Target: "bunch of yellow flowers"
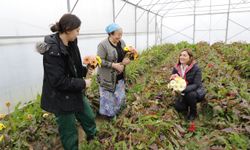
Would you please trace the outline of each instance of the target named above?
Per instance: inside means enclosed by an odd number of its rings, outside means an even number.
[[[94,69],[98,66],[101,67],[102,61],[100,57],[98,56],[87,56],[83,58],[83,64],[87,65],[88,66],[89,66]]]
[[[2,123],[0,123],[0,131],[1,131],[7,127]],[[0,141],[1,143],[4,139],[4,135],[1,135],[0,137]]]
[[[182,92],[184,89],[185,91],[186,85],[187,87],[186,81],[182,78],[180,77],[176,77],[173,81],[172,79],[168,85],[168,88],[173,89],[173,91]]]
[[[124,50],[126,54],[125,57],[127,57],[131,60],[136,60],[139,56],[137,50],[132,46],[126,46],[125,45]]]

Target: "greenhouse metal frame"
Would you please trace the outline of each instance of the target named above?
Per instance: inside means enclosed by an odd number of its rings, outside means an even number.
[[[231,3],[232,0],[228,0],[228,4],[212,5],[211,0],[210,1],[210,5],[206,6],[197,6],[197,3],[203,0],[176,0],[178,1],[170,0],[148,0],[149,4],[141,4],[144,0],[137,0],[136,4],[135,1],[131,0],[108,0],[112,3],[113,11],[112,9],[113,17],[113,22],[115,22],[126,5],[134,6],[135,12],[134,14],[135,20],[134,26],[135,30],[129,34],[134,35],[134,46],[137,47],[137,23],[146,12],[147,18],[147,29],[146,33],[147,39],[147,49],[149,46],[149,25],[151,21],[149,17],[150,13],[154,15],[154,18],[150,18],[153,20],[154,19],[155,28],[154,31],[155,36],[155,40],[154,44],[157,45],[157,40],[159,40],[160,45],[166,39],[170,37],[178,34],[188,38],[194,43],[196,42],[196,38],[195,33],[202,30],[196,30],[196,20],[197,16],[209,15],[224,14],[226,15],[226,24],[225,28],[214,29],[208,28],[210,29],[202,31],[209,31],[209,35],[213,31],[225,31],[224,43],[227,43],[231,39],[243,33],[243,32],[250,31],[250,27],[242,25],[242,24],[230,18],[230,14],[235,13],[243,13],[250,12],[250,7],[244,7],[248,9],[239,10],[242,8],[237,8],[238,5],[246,4],[250,4],[250,0],[239,0],[238,3]],[[176,30],[167,26],[167,25],[163,23],[163,20],[169,17],[180,17],[183,16],[193,16],[193,21],[192,25],[187,26],[179,30]],[[0,40],[1,39],[38,38],[45,36],[43,35],[27,35],[23,36],[0,36]],[[243,29],[242,30],[229,37],[228,30],[229,32],[229,22],[232,23]],[[192,7],[174,7],[166,10],[166,6],[173,3],[177,5],[186,2],[192,4]],[[76,0],[74,4],[71,6],[70,0],[67,0],[67,9],[68,13],[73,13],[75,8],[80,0]],[[228,8],[225,10],[221,10],[218,12],[211,12],[211,8],[215,6],[224,6]],[[169,29],[174,32],[174,33],[163,38],[163,28]],[[122,7],[116,13],[116,9],[115,3],[118,1],[122,1],[123,3]],[[192,11],[182,11],[181,13],[171,14],[167,13],[171,10],[183,10],[188,9]],[[192,37],[182,32],[188,28],[192,28]],[[98,35],[103,35],[106,33],[84,33],[79,36]],[[204,11],[196,10],[200,8],[208,8],[208,11]],[[158,10],[153,10],[156,6],[161,6]],[[138,9],[142,10],[144,12],[139,15]],[[157,22],[157,18],[160,18],[160,23]],[[232,6],[234,6],[234,10],[231,10]]]
[[[231,0],[228,0],[228,4],[224,4],[224,6],[227,6],[227,10],[222,12],[213,13],[212,14],[211,9],[214,5],[211,5],[211,0],[210,1],[210,5],[206,7],[210,8],[210,12],[207,12],[203,13],[195,10],[202,7],[196,6],[197,2],[202,1],[200,0],[181,0],[175,1],[171,0],[158,0],[155,2],[152,0],[146,5],[140,5],[140,3],[144,0],[140,0],[136,3],[133,3],[132,0],[120,0],[124,2],[123,6],[120,8],[118,12],[115,12],[115,0],[110,0],[112,1],[113,11],[113,22],[116,22],[116,19],[119,15],[125,6],[126,5],[131,5],[135,7],[135,29],[134,33],[135,39],[135,48],[137,44],[137,23],[143,15],[145,13],[147,13],[147,48],[149,45],[149,13],[154,14],[155,16],[155,35],[160,34],[160,43],[162,43],[163,39],[167,37],[162,37],[162,31],[163,27],[168,27],[164,24],[163,23],[163,19],[167,17],[189,16],[193,16],[193,36],[191,37],[188,36],[181,32],[181,31],[185,29],[185,28],[179,31],[174,30],[175,34],[180,34],[187,37],[192,38],[193,43],[195,43],[196,23],[196,17],[198,16],[207,15],[222,14],[226,14],[227,16],[225,29],[214,29],[217,30],[225,30],[225,37],[224,41],[226,44],[228,40],[246,31],[250,31],[250,27],[246,27],[235,21],[230,19],[230,14],[233,13],[239,13],[250,12],[250,8],[249,10],[243,10],[231,11],[231,6],[235,4],[235,7],[240,4],[250,3],[246,0],[241,0],[237,3],[231,3]],[[164,9],[166,5],[173,3],[177,3],[175,4],[186,2],[190,2],[192,1],[193,3],[193,13],[183,12],[182,13],[182,14],[171,15],[167,16],[169,9]],[[235,34],[228,38],[229,22],[231,22],[243,28],[243,30]],[[72,13],[77,4],[79,0],[77,0],[71,10],[70,4],[70,0],[68,0],[67,4],[68,12]],[[161,19],[160,29],[160,33],[157,32],[157,17],[158,15]],[[162,8],[157,10],[157,12],[151,10],[157,5],[163,5],[163,7]],[[144,11],[141,15],[137,13],[137,9],[140,9]],[[143,6],[150,6],[149,10]],[[156,45],[157,43],[157,36],[154,37],[156,37],[155,42]],[[174,9],[185,9],[183,8],[171,8]],[[209,28],[209,32],[213,31]]]

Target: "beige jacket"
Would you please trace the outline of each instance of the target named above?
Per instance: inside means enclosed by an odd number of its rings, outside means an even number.
[[[118,55],[116,50],[110,43],[107,37],[106,39],[101,42],[98,46],[97,55],[101,57],[102,61],[101,67],[98,68],[97,75],[97,80],[100,86],[104,88],[109,91],[114,92],[116,87],[116,80],[117,74],[116,70],[112,68],[112,63],[116,63],[118,58]],[[121,41],[121,45],[123,49],[125,47],[125,43],[122,39]]]

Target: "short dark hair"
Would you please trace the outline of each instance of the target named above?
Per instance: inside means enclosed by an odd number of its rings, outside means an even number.
[[[189,48],[185,48],[181,50],[178,60],[178,64],[180,65],[181,64],[180,61],[180,56],[182,52],[186,51],[190,58],[189,62],[186,64],[189,65],[194,61],[194,56],[191,49]]]
[[[81,23],[81,21],[76,15],[70,14],[64,14],[56,24],[52,25],[50,29],[51,29],[52,32],[56,32],[63,33],[69,31],[71,31],[79,27],[80,27]]]

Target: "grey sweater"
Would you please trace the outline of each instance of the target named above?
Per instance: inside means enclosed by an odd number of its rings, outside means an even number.
[[[118,59],[118,55],[116,50],[110,43],[107,37],[106,39],[101,42],[98,46],[97,55],[101,57],[102,61],[101,67],[98,68],[97,75],[97,80],[100,86],[107,90],[111,92],[114,92],[116,87],[116,82],[117,74],[116,70],[112,68],[112,63],[116,63]],[[125,47],[125,43],[122,39],[121,41],[121,45],[123,49]],[[125,73],[124,74],[125,76]]]

